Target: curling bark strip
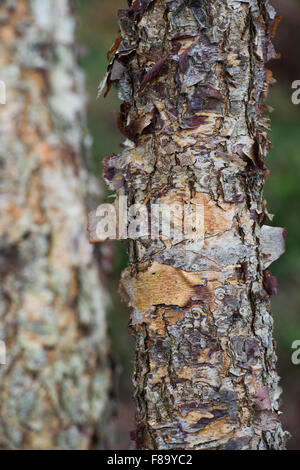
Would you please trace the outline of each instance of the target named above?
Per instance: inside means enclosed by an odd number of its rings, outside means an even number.
[[[286,437],[279,420],[280,391],[272,333],[273,319],[271,315],[270,296],[276,292],[276,281],[267,268],[284,250],[285,231],[263,225],[267,212],[263,194],[264,181],[268,174],[264,161],[271,146],[266,133],[269,120],[264,113],[268,87],[274,80],[265,63],[276,56],[271,40],[279,20],[268,0],[185,0],[163,0],[149,1],[130,1],[129,9],[118,11],[122,40],[110,65],[106,79],[108,87],[114,82],[123,101],[119,120],[120,128],[127,138],[122,155],[114,155],[106,159],[104,176],[110,188],[116,190],[117,196],[126,195],[130,203],[186,203],[197,200],[204,205],[205,246],[186,241],[175,245],[169,240],[137,240],[129,242],[130,267],[122,274],[121,291],[132,310],[131,324],[136,340],[134,383],[137,408],[137,426],[134,436],[139,448],[150,449],[284,449]]]

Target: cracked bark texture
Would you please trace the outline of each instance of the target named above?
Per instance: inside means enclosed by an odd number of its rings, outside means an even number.
[[[86,101],[83,76],[77,64],[74,33],[76,27],[71,0],[3,0],[0,6],[0,44],[1,80],[5,81],[7,89],[7,104],[0,107],[1,217],[0,222],[0,337],[7,345],[7,365],[0,367],[0,449],[88,449],[104,442],[103,421],[108,413],[111,382],[109,353],[106,332],[105,308],[107,295],[100,280],[100,272],[86,234],[86,203],[100,194],[98,187],[86,167],[91,141],[85,126],[85,109]]]
[[[119,11],[120,37],[111,50],[116,52],[100,90],[115,84],[123,102],[119,120],[120,128],[127,137],[122,154],[107,158],[104,176],[110,188],[117,191],[117,196],[128,195],[128,204],[179,203],[198,203],[204,205],[205,245],[183,241],[175,244],[166,239],[152,240],[141,237],[129,242],[130,267],[122,275],[121,292],[132,309],[131,326],[136,338],[136,355],[134,381],[137,410],[135,438],[139,449],[284,449],[287,435],[282,429],[279,418],[280,387],[276,367],[270,298],[276,291],[276,280],[266,268],[283,252],[285,231],[263,225],[268,215],[263,197],[263,187],[268,171],[263,162],[271,146],[266,133],[268,125],[264,102],[270,85],[274,80],[270,71],[265,68],[265,63],[276,56],[271,40],[279,20],[268,0],[134,0],[129,3],[129,9]]]

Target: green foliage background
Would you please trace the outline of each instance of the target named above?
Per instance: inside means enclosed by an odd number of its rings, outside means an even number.
[[[300,319],[299,315],[300,295],[300,246],[299,242],[300,224],[299,210],[300,206],[300,160],[299,155],[300,133],[300,106],[293,105],[291,101],[291,82],[300,78],[300,62],[297,47],[300,38],[295,27],[294,9],[289,13],[289,4],[298,11],[299,25],[296,21],[296,26],[300,32],[300,3],[295,1],[285,3],[279,0],[274,2],[283,15],[290,15],[283,20],[277,36],[277,47],[281,52],[283,59],[275,65],[275,75],[279,80],[269,95],[269,103],[274,109],[272,116],[272,130],[270,136],[274,146],[266,162],[271,171],[265,191],[269,212],[275,214],[272,224],[288,228],[287,253],[272,266],[272,272],[277,276],[280,286],[278,295],[273,302],[273,310],[275,326],[275,336],[278,343],[279,369],[282,377],[284,422],[285,426],[294,435],[289,447],[293,449],[300,449],[300,367],[291,364],[291,346],[294,340],[300,340]],[[106,70],[107,64],[106,55],[117,35],[117,26],[116,13],[119,8],[126,8],[126,0],[78,0],[79,41],[87,49],[80,60],[87,75],[87,86],[90,100],[88,112],[90,130],[94,140],[94,161],[96,174],[101,177],[102,161],[105,156],[118,151],[122,138],[116,124],[116,117],[120,104],[113,90],[106,99],[96,100],[97,88]],[[129,338],[127,326],[129,319],[128,311],[121,302],[117,293],[120,273],[127,263],[125,243],[115,244],[115,252],[113,272],[109,282],[112,299],[112,306],[108,316],[113,349],[118,373],[117,397],[122,405],[120,420],[120,445],[129,445],[128,432],[133,428],[131,390],[131,375],[133,352],[133,343]],[[107,191],[103,199],[109,201]]]

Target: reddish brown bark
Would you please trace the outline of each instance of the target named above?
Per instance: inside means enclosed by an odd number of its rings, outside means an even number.
[[[263,103],[274,77],[265,67],[267,61],[276,56],[271,40],[279,20],[267,0],[202,0],[134,0],[128,9],[118,12],[122,39],[106,77],[108,87],[114,82],[122,100],[120,127],[127,138],[122,155],[107,158],[105,178],[110,188],[128,197],[128,204],[200,204],[204,209],[204,245],[183,240],[175,245],[171,239],[147,239],[142,237],[129,243],[130,266],[122,275],[121,290],[132,310],[131,326],[136,338],[136,356],[134,381],[137,410],[137,446],[147,449],[284,449],[286,436],[279,421],[279,387],[272,333],[273,322],[269,296],[275,292],[275,283],[266,268],[283,252],[284,230],[262,226],[267,215],[263,192],[266,169],[264,161],[270,147],[266,131],[268,121]]]

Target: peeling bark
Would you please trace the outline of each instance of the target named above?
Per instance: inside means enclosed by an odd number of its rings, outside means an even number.
[[[267,0],[160,0],[150,1],[137,0],[129,2],[129,9],[119,11],[121,39],[102,86],[116,84],[122,103],[119,126],[127,138],[122,155],[107,158],[104,176],[110,188],[117,191],[117,197],[127,195],[129,204],[171,203],[176,197],[180,202],[201,199],[205,213],[205,246],[185,241],[175,244],[168,240],[137,239],[129,242],[130,266],[122,275],[121,292],[132,309],[131,327],[136,337],[136,356],[134,378],[137,418],[136,445],[144,449],[284,449],[287,435],[282,429],[279,418],[280,391],[272,333],[273,325],[270,302],[275,286],[266,268],[282,253],[284,230],[263,226],[267,213],[263,192],[264,181],[268,173],[264,161],[270,147],[266,131],[269,122],[264,103],[269,87],[274,81],[271,72],[265,68],[265,63],[276,56],[271,40],[279,19]],[[94,214],[90,225],[95,225]]]
[[[87,170],[86,159],[89,153],[90,140],[85,123],[85,110],[86,101],[83,76],[77,64],[74,39],[75,21],[70,0],[3,0],[0,7],[0,46],[1,78],[7,85],[7,104],[0,107],[0,162],[1,166],[0,189],[1,212],[0,227],[0,339],[6,342],[8,364],[0,367],[0,449],[88,449],[104,442],[103,421],[108,414],[111,379],[109,355],[106,333],[105,309],[107,294],[100,281],[99,270],[85,232],[87,202],[99,196],[99,188]]]

